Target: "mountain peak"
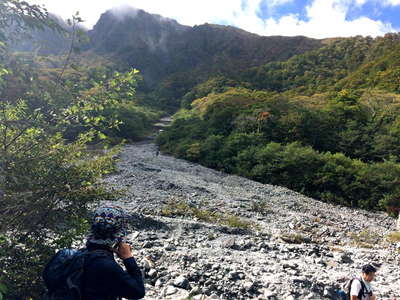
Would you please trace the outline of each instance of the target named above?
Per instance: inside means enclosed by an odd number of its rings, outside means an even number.
[[[190,69],[194,81],[200,80],[202,74],[235,72],[264,64],[271,61],[284,60],[291,56],[321,47],[320,41],[303,37],[268,37],[260,36],[232,26],[209,24],[198,25],[193,27],[181,25],[175,20],[148,13],[140,9],[123,6],[105,12],[89,34],[91,39],[91,49],[100,54],[108,54],[118,58],[126,65],[140,69],[146,81],[156,82],[173,73],[185,72]]]
[[[102,14],[99,20],[93,29],[97,26],[101,26],[101,24],[105,23],[109,24],[109,22],[118,23],[130,23],[134,21],[137,23],[143,22],[147,24],[151,23],[155,23],[159,25],[168,26],[173,26],[177,28],[183,27],[181,28],[187,27],[180,24],[174,19],[167,18],[157,14],[151,14],[141,9],[138,9],[128,5],[123,5],[111,9]]]

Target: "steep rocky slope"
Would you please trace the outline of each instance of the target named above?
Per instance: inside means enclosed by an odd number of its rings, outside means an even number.
[[[89,49],[103,55],[111,56],[116,60],[128,65],[140,69],[148,83],[153,83],[174,73],[184,72],[186,76],[203,77],[202,80],[215,73],[231,73],[272,61],[285,60],[295,55],[324,46],[322,41],[304,37],[283,37],[279,36],[265,37],[250,33],[234,27],[208,24],[192,27],[182,25],[173,20],[132,8],[110,10],[104,13],[89,34],[91,41]]]
[[[382,213],[374,213],[335,206],[319,202],[282,187],[261,184],[244,178],[225,174],[162,154],[158,155],[156,145],[149,140],[126,146],[119,157],[118,172],[106,179],[110,186],[126,189],[126,195],[117,202],[130,213],[133,231],[129,238],[133,246],[135,255],[142,264],[146,276],[147,294],[146,299],[187,299],[191,296],[195,299],[334,299],[335,291],[345,277],[355,275],[364,263],[372,262],[381,266],[374,285],[380,300],[400,295],[399,245],[388,240],[386,235],[395,230],[395,220]]]

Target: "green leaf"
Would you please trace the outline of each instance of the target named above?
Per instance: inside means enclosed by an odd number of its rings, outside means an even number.
[[[99,139],[103,140],[107,138],[107,137],[104,133],[100,132],[98,134]]]
[[[0,297],[2,294],[6,294],[7,292],[7,287],[4,285],[6,284],[0,283]],[[1,297],[0,299],[2,299]]]

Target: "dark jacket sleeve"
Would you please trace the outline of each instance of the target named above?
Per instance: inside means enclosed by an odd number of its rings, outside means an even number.
[[[127,271],[124,271],[118,264],[114,264],[114,265],[110,271],[110,277],[114,284],[112,284],[113,294],[129,299],[142,299],[145,295],[145,291],[144,284],[141,272],[134,258],[133,257],[126,259],[123,261]]]

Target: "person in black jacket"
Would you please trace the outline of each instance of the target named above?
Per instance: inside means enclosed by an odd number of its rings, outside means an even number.
[[[125,224],[124,220],[126,216],[121,208],[113,206],[99,207],[96,211],[93,219],[91,232],[87,239],[86,247],[89,252],[93,251],[97,252],[101,251],[105,255],[89,255],[85,262],[83,281],[82,300],[114,300],[121,297],[129,299],[140,299],[144,297],[145,291],[142,274],[132,254],[130,245],[124,242],[123,239],[126,235]],[[123,261],[126,271],[114,260],[114,252]]]

